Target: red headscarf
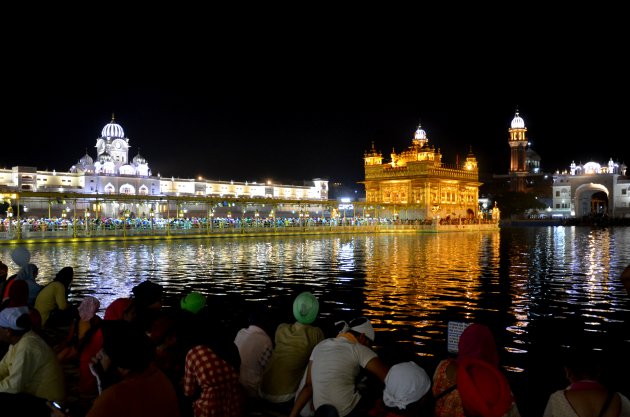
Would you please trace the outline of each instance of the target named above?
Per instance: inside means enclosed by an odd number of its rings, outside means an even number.
[[[475,358],[480,359],[496,367],[499,367],[499,359],[496,344],[493,336],[489,328],[484,325],[473,323],[466,328],[462,333],[459,339],[458,348],[458,363],[464,358]]]
[[[105,311],[104,316],[104,320],[123,320],[125,311],[131,306],[132,302],[131,298],[118,298],[109,305]]]

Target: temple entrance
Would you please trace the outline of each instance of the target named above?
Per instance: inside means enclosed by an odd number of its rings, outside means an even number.
[[[609,194],[608,190],[604,185],[600,184],[589,183],[579,186],[575,191],[575,198],[574,202],[575,216],[579,218],[587,216],[606,216],[610,215],[609,211]]]

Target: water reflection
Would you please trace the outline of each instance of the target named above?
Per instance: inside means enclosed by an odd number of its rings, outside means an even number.
[[[348,318],[362,313],[373,319],[381,344],[395,343],[410,348],[420,357],[436,361],[446,355],[445,333],[448,320],[483,321],[491,325],[503,354],[505,367],[516,375],[532,367],[528,354],[541,342],[532,335],[532,325],[546,319],[583,318],[590,333],[603,334],[623,322],[628,312],[628,298],[618,278],[624,267],[630,263],[630,228],[604,229],[548,227],[504,229],[499,232],[422,234],[382,234],[329,237],[287,237],[119,243],[41,244],[29,246],[33,254],[32,261],[40,267],[40,282],[47,283],[62,266],[74,266],[76,274],[71,297],[79,301],[84,295],[95,295],[105,307],[115,298],[129,295],[133,286],[148,278],[165,286],[168,304],[175,305],[184,293],[194,289],[208,295],[211,302],[227,314],[237,314],[247,302],[264,302],[272,309],[285,311],[297,290],[308,288],[320,298],[323,318]],[[9,255],[12,247],[0,246],[0,258],[15,271]]]

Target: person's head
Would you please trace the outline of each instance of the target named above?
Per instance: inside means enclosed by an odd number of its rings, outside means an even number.
[[[104,320],[123,320],[131,322],[135,320],[136,316],[134,304],[132,299],[128,298],[118,298],[111,303],[106,309],[104,315]]]
[[[100,307],[100,301],[96,298],[92,296],[86,296],[81,302],[78,308],[79,316],[82,321],[89,321],[93,318]]]
[[[467,357],[471,357],[483,360],[494,366],[499,366],[499,361],[498,352],[494,338],[490,329],[486,326],[481,324],[473,323],[466,328],[462,333],[458,342],[458,360]]]
[[[20,307],[8,307],[0,311],[0,341],[12,344],[17,343],[24,334],[30,330],[31,324],[28,307],[24,306]]]
[[[57,281],[62,283],[66,289],[68,289],[73,279],[74,275],[74,271],[72,267],[68,266],[66,266],[61,269],[56,275],[54,281]]]
[[[317,298],[310,292],[301,292],[295,299],[293,305],[293,313],[296,320],[302,324],[310,324],[314,322],[317,317],[319,309],[319,303]]]
[[[363,344],[367,346],[371,346],[375,339],[375,334],[374,329],[369,319],[365,317],[361,317],[354,319],[348,323],[348,331],[355,335],[358,341]]]
[[[136,308],[143,311],[148,310],[159,310],[162,306],[162,300],[163,288],[161,285],[148,281],[144,281],[132,288],[133,297]]]
[[[383,392],[383,403],[388,407],[400,410],[405,410],[412,404],[419,402],[429,391],[431,387],[431,380],[425,370],[419,366],[414,362],[409,361],[397,364],[391,367],[385,379],[385,388]]]
[[[458,362],[456,378],[457,382],[457,389],[460,395],[463,407],[467,416],[474,417],[503,417],[513,404],[513,399],[507,379],[499,369],[486,361],[478,358],[470,357],[466,357]]]
[[[155,350],[148,336],[133,324],[123,320],[112,320],[102,322],[103,342],[103,352],[106,356],[103,367],[106,368],[110,365],[125,371],[142,371],[148,367],[154,358]]]
[[[585,344],[578,344],[578,345],[571,347],[564,356],[564,365],[567,379],[571,382],[575,382],[581,380],[597,380],[600,378],[602,370],[600,360],[601,359],[591,347]]]
[[[7,300],[2,300],[7,302],[9,307],[19,307],[28,305],[29,289],[27,282],[23,280],[13,280],[8,288]]]
[[[31,255],[29,250],[22,246],[15,248],[11,253],[11,257],[14,263],[20,267],[27,265],[30,261]]]
[[[181,309],[187,311],[191,313],[196,314],[200,311],[205,307],[207,302],[207,298],[202,294],[198,292],[191,292],[181,299],[180,304]]]

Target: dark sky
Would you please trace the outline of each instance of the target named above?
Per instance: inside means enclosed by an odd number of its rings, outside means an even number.
[[[96,139],[114,111],[132,146],[130,158],[139,151],[147,158],[154,174],[187,178],[200,175],[210,179],[244,181],[298,181],[321,177],[352,184],[363,179],[363,155],[373,142],[388,160],[392,148],[399,152],[408,146],[419,122],[427,132],[430,143],[442,149],[444,162],[453,163],[473,149],[483,173],[507,173],[509,161],[508,128],[518,106],[534,148],[541,156],[544,171],[564,169],[572,162],[616,160],[630,165],[627,125],[629,89],[624,27],[611,23],[594,29],[587,12],[575,18],[559,14],[538,22],[517,19],[430,26],[420,19],[406,23],[383,15],[364,21],[336,19],[303,21],[299,19],[264,23],[227,16],[213,16],[203,24],[180,19],[166,26],[165,20],[125,21],[103,30],[103,23],[90,20],[67,28],[38,27],[35,41],[24,30],[13,35],[5,53],[3,89],[3,135],[0,166],[22,165],[66,171],[87,151],[94,157]]]

